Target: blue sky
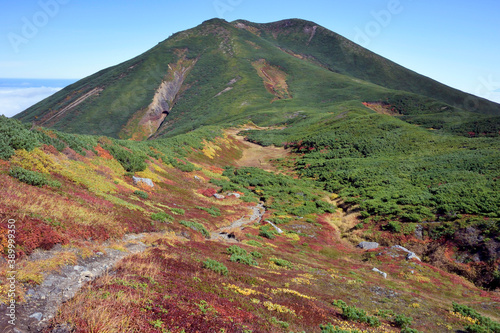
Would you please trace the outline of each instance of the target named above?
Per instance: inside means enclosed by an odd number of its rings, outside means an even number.
[[[219,0],[123,0],[119,1],[99,0],[24,0],[20,1],[0,0],[0,77],[17,78],[82,78],[105,68],[129,59],[147,50],[176,32],[191,28],[210,18],[219,17],[231,21],[239,18],[261,23],[290,18],[301,18],[313,21],[350,39],[381,55],[417,72],[459,89],[500,102],[500,26],[499,22],[500,4],[499,0],[479,0],[475,2],[459,0],[311,0],[307,1]]]

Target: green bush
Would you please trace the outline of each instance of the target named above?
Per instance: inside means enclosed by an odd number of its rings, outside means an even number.
[[[104,145],[103,148],[109,151],[109,152],[123,167],[127,172],[134,172],[143,171],[146,169],[147,165],[145,161],[146,156],[137,152],[132,152],[117,144],[111,145]]]
[[[207,260],[203,262],[203,267],[211,270],[217,273],[222,275],[226,275],[228,274],[228,270],[226,266],[216,260],[208,259]]]
[[[286,260],[278,258],[270,258],[272,259],[268,259],[274,263],[279,266],[284,267],[291,269],[293,268],[293,264],[290,262]]]
[[[9,175],[19,180],[20,181],[30,185],[41,187],[45,185],[49,185],[49,186],[58,188],[61,187],[61,183],[57,181],[53,180],[49,180],[44,174],[34,171],[27,170],[23,168],[19,167],[15,167],[9,171]]]
[[[172,213],[176,215],[185,215],[185,210],[180,208],[169,208]]]
[[[245,241],[246,244],[251,246],[262,247],[263,245],[259,242],[255,240],[249,240]]]
[[[10,145],[10,138],[2,136],[0,138],[0,159],[7,160],[13,155],[15,151]]]
[[[181,220],[179,223],[194,230],[198,231],[204,236],[207,238],[210,238],[210,234],[203,225],[197,222]]]
[[[191,172],[197,170],[197,169],[194,164],[191,163],[191,162],[180,159],[169,157],[168,159],[168,163],[172,165],[174,167],[184,172]]]
[[[150,198],[149,197],[149,195],[145,192],[137,190],[133,192],[133,193],[141,198],[146,199]]]
[[[236,262],[245,264],[251,266],[257,266],[258,264],[253,258],[252,256],[247,253],[245,254],[236,254],[236,253],[231,255],[230,260],[232,262]]]
[[[253,251],[249,253],[251,254],[251,255],[256,258],[261,258],[263,257],[262,253],[261,253],[257,251]]]
[[[452,304],[453,308],[453,312],[458,313],[466,317],[469,317],[477,320],[478,322],[475,324],[469,325],[465,327],[466,331],[470,333],[500,333],[500,323],[494,322],[489,317],[485,317],[480,314],[475,310],[467,306],[463,305],[453,302]]]
[[[332,303],[341,309],[343,313],[343,317],[348,320],[355,321],[363,323],[367,323],[369,325],[373,327],[377,327],[381,325],[381,323],[379,319],[375,317],[367,315],[365,311],[354,306],[347,306],[347,304],[341,300],[337,300]]]
[[[405,328],[401,329],[401,333],[422,333],[422,332],[412,328],[407,327],[403,327]]]
[[[404,328],[411,326],[413,319],[412,317],[406,317],[405,315],[401,314],[394,316],[394,323],[397,327]]]
[[[232,245],[226,250],[228,254],[232,254],[245,255],[247,254],[247,251],[244,249],[236,245]]]
[[[197,209],[203,210],[210,214],[212,216],[217,217],[221,215],[220,209],[216,207],[212,207],[208,208],[199,206],[196,206]]]
[[[164,212],[157,212],[159,213],[155,213],[151,214],[151,218],[156,221],[163,222],[169,221],[173,221],[174,219],[172,216]]]
[[[401,223],[397,221],[389,221],[388,224],[383,226],[383,230],[392,231],[390,232],[396,233],[400,233],[402,229]]]
[[[13,155],[15,150],[22,149],[29,151],[33,150],[35,147],[40,146],[40,143],[37,139],[37,132],[30,130],[31,125],[23,124],[15,119],[10,119],[2,115],[0,117],[0,159],[8,160]]]

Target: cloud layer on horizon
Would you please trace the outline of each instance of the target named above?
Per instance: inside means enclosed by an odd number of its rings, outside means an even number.
[[[63,88],[45,87],[34,87],[30,88],[0,88],[0,113],[8,117],[11,117],[33,105],[47,97],[62,89]]]

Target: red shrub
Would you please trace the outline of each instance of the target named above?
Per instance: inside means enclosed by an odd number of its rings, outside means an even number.
[[[16,220],[16,243],[18,250],[18,255],[22,256],[24,255],[28,255],[33,252],[37,248],[41,248],[47,250],[51,249],[55,245],[60,243],[64,244],[67,243],[67,239],[59,234],[59,233],[50,226],[38,219],[30,218],[23,218],[17,219]]]
[[[217,190],[213,188],[205,188],[207,189],[202,189],[198,190],[198,194],[199,193],[207,197],[211,197],[218,192],[217,191]]]
[[[44,144],[42,147],[42,151],[44,151],[46,153],[54,155],[58,155],[59,153],[56,148],[52,145],[48,145]]]

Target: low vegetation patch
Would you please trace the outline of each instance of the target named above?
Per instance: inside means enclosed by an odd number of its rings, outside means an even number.
[[[204,237],[209,238],[210,238],[210,234],[203,225],[197,222],[193,221],[188,221],[182,220],[178,223],[187,227],[200,232]]]
[[[381,325],[381,323],[379,319],[373,316],[369,316],[365,311],[354,306],[348,306],[343,300],[337,300],[332,303],[341,309],[343,313],[342,314],[345,319],[352,321],[356,321],[362,323],[366,323],[370,326],[377,327]]]
[[[211,270],[217,273],[222,275],[226,275],[228,274],[228,270],[226,266],[216,260],[208,259],[207,260],[203,262],[203,267]]]
[[[19,180],[20,181],[30,185],[42,187],[41,186],[47,185],[58,188],[61,187],[61,183],[57,181],[47,179],[47,176],[39,172],[29,170],[19,167],[15,167],[9,171],[9,175]]]

